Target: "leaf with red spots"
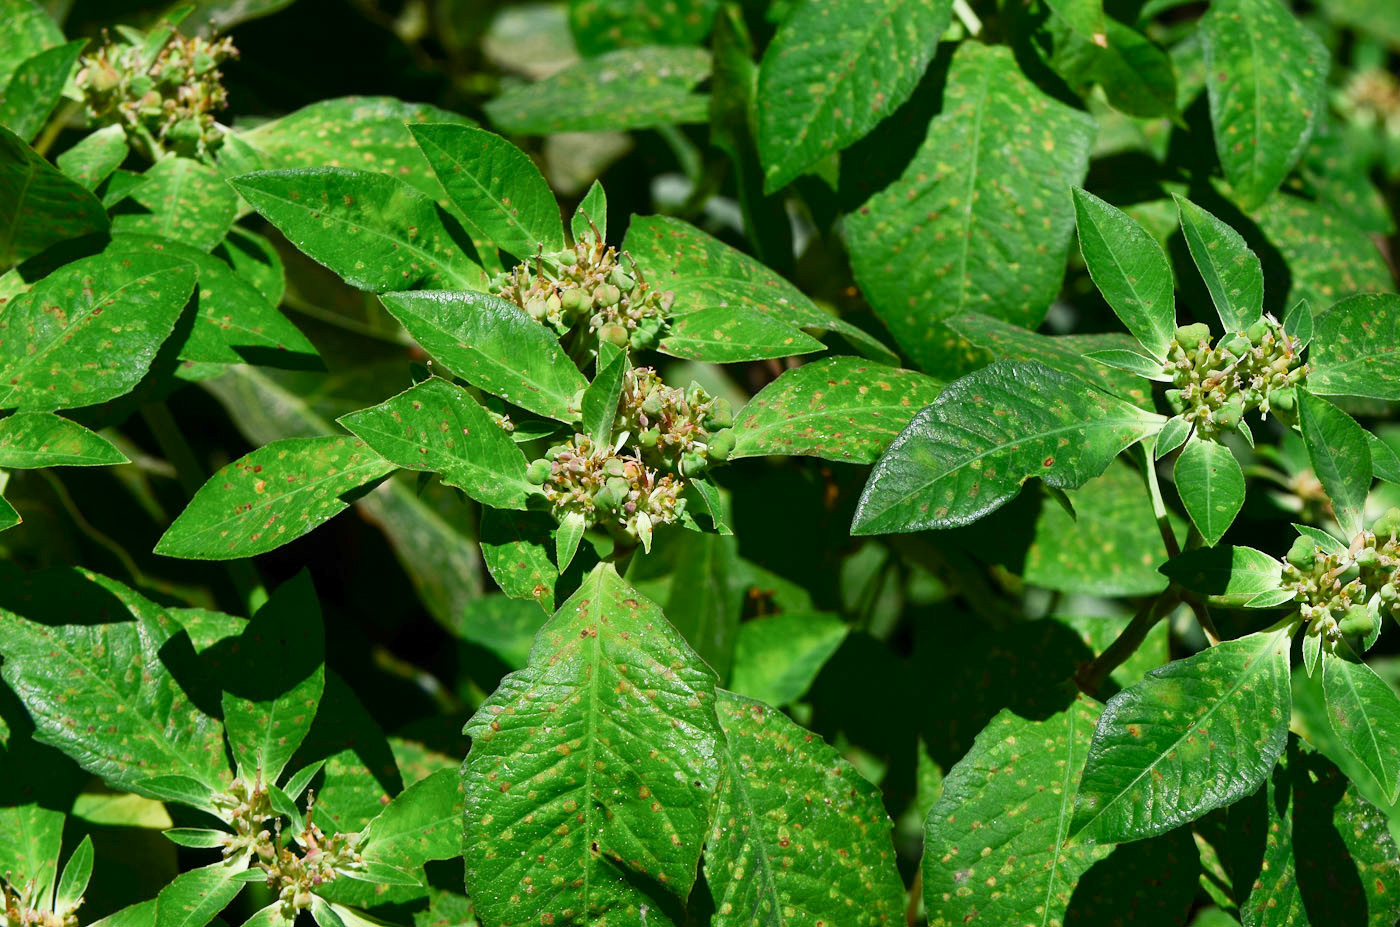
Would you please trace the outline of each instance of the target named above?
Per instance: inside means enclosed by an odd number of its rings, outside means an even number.
[[[1343,300],[1316,317],[1309,358],[1310,371],[1306,381],[1308,391],[1321,396],[1360,396],[1400,401],[1400,297],[1392,293],[1356,296]]]
[[[1226,642],[1157,669],[1109,701],[1095,731],[1075,805],[1073,832],[1079,839],[1101,843],[1131,841],[1163,833],[1254,792],[1266,778],[1284,748],[1290,716],[1289,634],[1286,629],[1262,632]]]
[[[21,63],[0,94],[0,122],[25,140],[33,140],[43,128],[58,102],[86,41],[79,40],[42,51]]]
[[[487,507],[482,510],[480,537],[482,556],[488,571],[508,597],[534,600],[547,611],[553,611],[555,586],[560,572],[548,553],[553,548],[552,535],[557,525],[552,516],[544,512],[519,513]]]
[[[1386,799],[1393,803],[1400,795],[1400,700],[1392,686],[1367,665],[1344,643],[1338,643],[1336,653],[1323,653],[1322,684],[1332,730],[1346,750],[1374,777]]]
[[[802,924],[859,927],[901,924],[905,889],[896,866],[891,824],[878,790],[818,736],[803,729],[780,711],[762,703],[720,689],[717,713],[724,736],[720,746],[722,775],[705,856],[705,876],[715,903],[714,927]]]
[[[1065,374],[1038,363],[997,362],[951,384],[904,429],[874,467],[858,504],[852,527],[852,534],[906,532],[964,525],[981,518],[1016,496],[1027,479],[1037,476],[1055,488],[1072,489],[1101,474],[1120,452],[1160,428],[1165,418],[1130,405]]]
[[[92,405],[126,394],[144,376],[162,343],[170,334],[195,284],[196,268],[180,259],[158,254],[112,253],[99,254],[70,263],[42,279],[32,289],[10,302],[0,317],[0,407],[47,411]]]
[[[610,927],[669,924],[674,897],[685,898],[693,885],[721,767],[716,754],[721,735],[715,715],[715,677],[666,620],[659,607],[622,581],[611,564],[599,565],[539,633],[526,668],[508,675],[466,726],[474,742],[464,764],[466,889],[484,923],[499,927],[547,924]]]
[[[202,487],[156,545],[155,553],[192,559],[237,559],[272,550],[304,535],[349,506],[346,495],[396,469],[360,440],[342,435],[279,440],[254,451],[220,469]]]

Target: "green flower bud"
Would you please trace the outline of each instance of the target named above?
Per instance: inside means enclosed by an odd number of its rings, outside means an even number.
[[[1387,605],[1392,605],[1400,600],[1400,591],[1391,583],[1385,583],[1379,590],[1379,597],[1381,602]]]
[[[1356,563],[1364,570],[1374,568],[1379,562],[1379,553],[1373,548],[1362,548],[1355,556]]]
[[[536,459],[529,464],[526,473],[527,480],[534,485],[541,485],[548,481],[552,473],[552,466],[550,461],[545,459]]]
[[[629,293],[636,287],[636,280],[620,268],[614,268],[609,277],[609,282],[623,293]]]
[[[1209,327],[1203,323],[1193,323],[1180,326],[1176,329],[1175,336],[1177,342],[1184,348],[1190,349],[1204,342],[1208,342],[1210,337]]]
[[[559,296],[560,300],[561,310],[568,312],[573,312],[581,308],[583,304],[583,293],[578,289],[572,288],[563,291]]]
[[[532,319],[539,321],[545,319],[548,314],[548,305],[544,299],[534,298],[527,302],[525,309]]]
[[[716,398],[710,404],[704,424],[707,430],[712,431],[733,426],[733,414],[731,404],[725,398]]]
[[[1217,409],[1213,416],[1215,422],[1223,428],[1232,428],[1238,425],[1244,414],[1244,400],[1242,396],[1236,395],[1228,400],[1226,404]]]
[[[707,443],[707,456],[714,461],[722,461],[728,458],[735,448],[735,438],[732,429],[724,429],[711,436]]]
[[[614,324],[610,324],[602,327],[598,332],[599,339],[613,344],[619,347],[624,347],[628,344],[629,336],[626,328],[620,325]]]
[[[1241,357],[1249,352],[1252,346],[1250,339],[1246,335],[1240,334],[1236,334],[1229,337],[1223,344],[1224,349],[1236,357]]]
[[[681,457],[679,469],[684,476],[693,477],[702,474],[708,466],[708,461],[706,457],[694,451],[686,451]]]
[[[1368,635],[1375,629],[1375,619],[1369,608],[1364,605],[1353,605],[1347,611],[1344,616],[1339,622],[1339,629],[1343,634],[1363,636]]]
[[[605,474],[610,477],[622,477],[625,473],[625,463],[621,458],[613,457],[605,461],[602,469]]]
[[[1310,570],[1315,566],[1317,548],[1315,543],[1311,538],[1304,536],[1299,536],[1293,543],[1286,556],[1287,561],[1298,569],[1305,571]]]
[[[557,253],[555,256],[556,261],[562,266],[567,267],[571,267],[576,265],[578,261],[576,253],[572,250],[565,250]]]
[[[641,432],[638,439],[642,447],[650,449],[655,447],[659,441],[660,433],[658,429],[654,428],[650,428]]]
[[[593,295],[593,306],[601,308],[606,308],[616,305],[620,299],[620,292],[618,288],[609,284],[605,284],[596,288]]]
[[[1270,330],[1268,323],[1262,318],[1249,327],[1246,334],[1252,345],[1257,346],[1261,344],[1265,336]]]
[[[648,416],[652,417],[659,416],[664,410],[665,404],[660,390],[655,390],[646,396],[641,405],[642,412]]]
[[[1337,576],[1337,579],[1344,585],[1353,581],[1360,577],[1361,569],[1361,565],[1353,561],[1345,566]]]

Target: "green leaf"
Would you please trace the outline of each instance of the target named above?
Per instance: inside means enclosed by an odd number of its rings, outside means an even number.
[[[849,626],[836,615],[814,612],[782,614],[745,621],[739,625],[731,675],[731,687],[739,694],[779,707],[785,706],[805,695],[822,668],[846,638]]]
[[[828,357],[788,370],[762,389],[735,417],[736,444],[732,459],[773,454],[804,455],[865,464],[873,463],[916,413],[935,399],[943,384],[918,372],[881,366],[850,357]]]
[[[238,877],[247,871],[247,856],[238,856],[231,859],[182,873],[162,889],[157,897],[154,927],[203,927],[211,922],[240,892],[245,882]]]
[[[22,519],[10,503],[2,497],[0,497],[0,531],[2,531],[22,523]]]
[[[569,0],[569,25],[581,52],[586,56],[593,56],[616,48],[646,45],[699,45],[709,32],[719,0],[674,0],[664,5],[657,5],[647,0]]]
[[[505,594],[512,597],[537,601],[547,612],[554,608],[554,589],[560,572],[549,556],[550,539],[555,525],[554,519],[544,512],[516,513],[488,507],[482,510],[480,540],[482,553],[487,569]]]
[[[208,790],[222,791],[226,775],[221,721],[208,715],[178,686],[170,665],[190,650],[181,628],[157,606],[114,581],[95,575],[67,569],[31,575],[23,587],[0,599],[0,651],[6,658],[0,673],[24,703],[37,728],[36,739],[61,749],[85,769],[117,788],[144,794],[138,783],[156,770],[192,778]]]
[[[1307,299],[1301,299],[1294,304],[1285,315],[1283,322],[1283,327],[1286,334],[1300,342],[1300,351],[1309,345],[1314,337],[1315,325],[1315,318]],[[1311,357],[1315,359],[1317,351]]]
[[[1249,547],[1234,546],[1187,550],[1161,567],[1161,572],[1190,591],[1207,596],[1212,604],[1234,608],[1245,607],[1259,595],[1279,588],[1283,564],[1267,554]]]
[[[1366,432],[1366,438],[1370,451],[1374,476],[1388,482],[1400,484],[1400,456],[1392,446],[1370,432]]]
[[[1140,410],[1039,363],[997,362],[949,385],[931,405],[918,414],[875,465],[856,510],[851,533],[866,534],[913,531],[969,524],[1016,496],[1026,480],[1036,475],[1055,488],[1071,489],[1102,473],[1117,454],[1157,429],[1165,418]]]
[[[1109,104],[1122,113],[1142,118],[1175,117],[1177,113],[1177,84],[1171,56],[1142,33],[1113,19],[1107,19],[1107,48],[1095,49],[1094,74]]]
[[[0,269],[5,269],[59,242],[106,230],[110,224],[105,209],[93,194],[51,165],[12,132],[0,126]]]
[[[1334,514],[1345,535],[1352,538],[1362,530],[1365,504],[1372,480],[1372,463],[1365,430],[1350,416],[1330,403],[1301,388],[1298,392],[1298,421],[1312,468],[1331,502]]]
[[[1279,185],[1299,159],[1326,104],[1324,98],[1329,62],[1327,48],[1280,0],[1218,0],[1199,22],[1216,152],[1236,198],[1247,209],[1261,204]]]
[[[243,923],[241,927],[294,927],[294,920],[288,919],[283,912],[283,905],[280,899],[252,913]]]
[[[125,159],[130,151],[122,125],[114,124],[90,133],[58,157],[55,162],[63,172],[89,190],[93,190],[115,170]]]
[[[560,574],[566,571],[576,553],[587,526],[584,516],[580,511],[566,513],[560,521],[555,537],[556,560]]]
[[[25,60],[41,51],[61,44],[64,39],[63,33],[42,6],[34,0],[0,0],[0,20],[5,23],[7,41],[0,46],[0,85],[6,84],[17,67]]]
[[[716,711],[723,734],[719,749],[722,774],[705,856],[705,876],[718,911],[711,922],[717,927],[809,923],[880,925],[899,921],[904,905],[904,890],[890,837],[891,825],[878,789],[864,778],[832,748],[768,705],[721,690]]]
[[[582,425],[595,447],[608,446],[612,437],[613,427],[616,421],[624,376],[630,365],[626,352],[619,350],[614,352],[611,361],[604,361],[605,354],[599,353],[598,370],[582,397]]]
[[[581,241],[588,237],[594,237],[594,229],[599,240],[606,240],[607,230],[607,203],[605,191],[600,182],[595,179],[576,209],[570,221],[570,231],[575,241]]]
[[[458,239],[466,235],[449,225],[454,221],[422,193],[393,176],[330,167],[298,170],[253,172],[231,179],[228,183],[301,250],[357,288],[376,293],[413,288],[438,286],[470,288],[484,284],[486,274],[464,253]]]
[[[228,740],[242,777],[275,784],[310,729],[325,684],[324,639],[319,604],[308,573],[304,571],[278,588],[247,624],[233,646],[235,654],[221,702]]]
[[[702,48],[654,46],[615,51],[580,61],[536,83],[512,88],[484,105],[488,116],[500,130],[514,134],[541,135],[563,132],[618,131],[706,121],[708,117],[708,98],[691,90],[710,74],[710,54]]]
[[[13,73],[0,96],[0,123],[27,141],[34,139],[44,127],[58,102],[86,41],[80,40],[44,50],[23,61]]]
[[[883,361],[896,362],[895,356],[884,345],[863,330],[818,307],[808,296],[770,268],[689,224],[671,217],[651,216],[633,218],[622,247],[643,271],[648,283],[674,294],[672,313],[677,316],[718,307],[746,308],[761,312],[794,327],[838,332],[864,353]]]
[[[1375,778],[1387,800],[1393,802],[1400,797],[1400,699],[1390,685],[1359,659],[1344,641],[1338,641],[1336,653],[1323,653],[1322,684],[1331,725],[1344,747]]]
[[[165,837],[180,846],[195,848],[215,848],[224,846],[230,836],[228,832],[223,830],[199,828],[178,827],[166,829],[162,832]]]
[[[521,450],[470,394],[441,377],[433,377],[374,407],[340,417],[339,423],[394,465],[407,469],[441,473],[445,484],[459,487],[475,500],[499,508],[525,509],[527,498],[539,492],[525,477],[526,462]]]
[[[846,217],[846,238],[857,283],[904,350],[924,369],[938,376],[949,366],[946,328],[936,322],[972,309],[1031,328],[1038,324],[1060,287],[1075,212],[1066,186],[1084,181],[1095,120],[1044,94],[1021,73],[1010,48],[963,41],[957,48],[946,82],[940,114],[930,123],[926,137],[902,176]]]
[[[1279,274],[1290,285],[1283,305],[1306,299],[1320,306],[1328,306],[1343,298],[1364,293],[1384,292],[1394,288],[1393,278],[1386,262],[1372,237],[1332,209],[1294,197],[1280,194],[1269,199],[1253,216],[1263,234],[1286,266],[1286,274]]]
[[[563,246],[564,238],[558,203],[537,167],[524,152],[496,134],[472,127],[457,125],[422,125],[409,128],[449,196],[465,216],[491,241],[520,260],[528,259],[540,250],[557,250]]]
[[[403,870],[413,870],[432,860],[450,859],[462,855],[461,821],[463,812],[462,779],[456,767],[438,771],[411,786],[391,801],[367,827],[359,851],[366,861],[385,863]]]
[[[1171,267],[1159,243],[1135,221],[1120,210],[1082,189],[1074,188],[1074,199],[1080,247],[1092,279],[1118,317],[1150,355],[1160,361],[1165,358],[1175,330],[1174,282]]]
[[[1176,460],[1172,475],[1185,510],[1209,547],[1218,543],[1233,522],[1243,504],[1245,493],[1245,482],[1243,470],[1228,447],[1212,441],[1198,439],[1189,441]]]
[[[715,307],[686,314],[674,319],[658,347],[661,352],[686,359],[715,363],[731,363],[792,356],[824,350],[821,342],[770,315],[740,307]]]
[[[1133,350],[1121,349],[1106,349],[1089,352],[1086,356],[1099,363],[1127,371],[1143,378],[1160,382],[1170,382],[1170,377],[1164,374],[1161,362],[1145,356]]]
[[[239,276],[253,285],[273,307],[279,305],[285,292],[285,270],[280,255],[266,237],[235,226],[214,251],[213,255],[228,264]]]
[[[1264,780],[1285,746],[1290,713],[1289,634],[1283,630],[1262,632],[1226,642],[1150,672],[1143,681],[1110,699],[1095,731],[1075,805],[1073,832],[1088,840],[1104,843],[1136,840],[1166,832],[1253,792]]]
[[[670,893],[684,898],[693,884],[720,770],[716,754],[721,734],[715,716],[714,676],[666,621],[659,608],[623,582],[609,563],[598,566],[539,634],[527,668],[509,675],[466,726],[473,745],[464,764],[466,888],[483,920],[495,924],[536,924],[549,914],[559,923],[603,922],[640,923],[644,906],[661,919],[661,898]],[[520,888],[526,878],[551,890],[525,894]]]
[[[237,559],[272,550],[311,531],[350,505],[345,496],[393,471],[394,467],[360,440],[342,436],[285,439],[264,446],[221,468],[205,483],[158,541],[154,552],[167,556],[194,559]]]
[[[157,775],[136,780],[134,784],[141,794],[153,797],[165,803],[177,803],[215,813],[217,809],[213,802],[213,798],[217,791],[208,784],[186,775]]]
[[[743,606],[743,588],[731,579],[738,570],[737,542],[733,537],[707,533],[685,532],[677,535],[668,549],[675,565],[671,573],[670,592],[665,605],[666,618],[722,681],[728,680]]]
[[[1154,459],[1159,460],[1182,445],[1190,436],[1194,427],[1181,416],[1177,415],[1168,420],[1156,438],[1153,453]]]
[[[978,735],[971,749],[946,775],[940,797],[924,823],[923,889],[930,927],[961,927],[969,918],[993,924],[1024,923],[1034,911],[1036,924],[1060,924],[1076,882],[1096,861],[1108,855],[1110,847],[1067,842],[1076,792],[1100,706],[1081,694],[1063,710],[1033,721],[1005,708]]]
[[[128,458],[109,441],[75,422],[47,412],[16,413],[0,421],[0,467],[12,469],[30,469],[54,466],[107,466],[129,463]]]
[[[574,395],[587,387],[587,381],[564,352],[553,333],[527,316],[519,307],[487,294],[466,292],[428,291],[388,293],[380,297],[386,308],[431,355],[470,384],[535,413],[564,422],[576,421],[579,413],[570,406]]]
[[[3,756],[8,767],[4,789],[4,805],[0,807],[0,865],[9,884],[22,890],[32,885],[31,897],[46,899],[56,883],[57,868],[66,816],[63,811],[42,807],[45,796],[35,795],[33,772],[28,777],[18,768],[36,753],[31,749],[11,747]]]
[[[129,201],[112,217],[113,232],[164,237],[209,252],[222,240],[235,219],[238,203],[236,194],[214,169],[188,158],[169,156],[155,164],[144,173],[147,181],[132,193]]]
[[[1102,47],[1107,44],[1107,26],[1102,0],[1047,0],[1047,6],[1059,17],[1081,38],[1091,43]]]
[[[1400,400],[1400,296],[1393,294],[1354,296],[1343,300],[1315,318],[1313,342],[1309,357],[1309,372],[1306,382],[1307,388],[1316,395],[1360,396],[1390,400]]]
[[[764,191],[777,191],[823,159],[856,142],[908,99],[925,71],[951,18],[952,0],[835,0],[794,4],[793,13],[783,21],[764,54],[757,77],[757,144],[764,171]]]
[[[54,912],[69,912],[77,907],[87,889],[92,872],[94,851],[91,835],[84,835],[83,839],[68,859],[58,883],[54,904]]]
[[[144,375],[173,328],[195,284],[195,267],[181,260],[156,254],[107,253],[77,260],[46,276],[29,291],[9,303],[0,319],[0,408],[47,410],[92,405],[126,394]]]
[[[1229,332],[1242,332],[1260,318],[1263,310],[1263,274],[1259,259],[1236,231],[1214,216],[1179,195],[1174,195],[1182,231],[1192,257],[1208,290],[1224,328]]]

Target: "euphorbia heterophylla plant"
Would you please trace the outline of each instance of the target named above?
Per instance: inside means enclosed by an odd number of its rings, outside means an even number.
[[[488,15],[445,0],[406,5],[209,2],[148,11],[0,0],[0,837],[0,927],[328,927],[1112,925],[1393,926],[1400,921],[1400,435],[1400,306],[1391,259],[1400,182],[1400,13],[1346,0],[1297,11],[1281,0],[1126,3],[976,0],[502,4]],[[360,95],[316,99],[350,59],[364,64]]]

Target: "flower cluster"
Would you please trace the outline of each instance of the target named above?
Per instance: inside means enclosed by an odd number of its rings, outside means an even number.
[[[639,350],[654,348],[660,339],[674,298],[670,291],[660,292],[649,285],[633,262],[629,272],[620,264],[617,251],[595,235],[584,235],[572,248],[541,254],[496,277],[489,286],[490,292],[521,307],[534,319],[553,328],[561,336],[582,328],[601,341]]]
[[[643,460],[649,464],[692,477],[704,472],[711,462],[725,461],[735,446],[732,408],[727,400],[710,396],[696,383],[686,390],[666,386],[653,368],[644,367],[628,369],[624,380],[614,432],[635,438]]]
[[[1391,508],[1374,523],[1373,529],[1359,534],[1344,553],[1327,552],[1307,536],[1299,536],[1288,553],[1283,571],[1283,588],[1292,588],[1310,635],[1322,635],[1323,643],[1330,650],[1343,635],[1366,637],[1374,632],[1384,613],[1400,619],[1400,592],[1396,589],[1400,576],[1400,546],[1396,543],[1400,528],[1400,508]]]
[[[312,902],[312,889],[345,874],[354,872],[365,867],[362,858],[353,848],[350,838],[342,834],[327,836],[310,819],[309,802],[305,827],[301,833],[294,835],[293,840],[301,852],[295,852],[288,846],[277,846],[270,840],[257,846],[258,862],[266,873],[268,887],[277,894],[284,917],[289,921],[294,920],[298,911],[309,909]]]
[[[1357,72],[1347,84],[1338,101],[1339,109],[1363,126],[1381,125],[1391,135],[1400,137],[1400,79],[1386,69],[1376,68]]]
[[[50,911],[35,906],[41,903],[39,899],[29,897],[30,890],[18,891],[7,881],[8,873],[4,877],[0,877],[0,924],[4,927],[76,927],[79,922],[75,912],[77,905],[72,910],[60,912]]]
[[[1200,435],[1208,438],[1237,428],[1247,412],[1257,409],[1266,414],[1273,408],[1291,409],[1293,392],[1280,392],[1296,385],[1306,376],[1307,366],[1301,363],[1299,340],[1284,333],[1281,324],[1267,314],[1246,331],[1228,335],[1212,347],[1208,326],[1198,323],[1178,327],[1163,372],[1171,377],[1174,388],[1166,390],[1166,397],[1172,409],[1194,425]]]
[[[133,31],[123,31],[123,39],[104,44],[93,56],[83,56],[76,80],[85,97],[90,116],[101,122],[122,124],[130,141],[153,160],[168,150],[187,157],[204,156],[218,147],[223,136],[213,114],[226,106],[227,98],[218,65],[238,53],[228,38],[187,37],[172,29],[164,43],[153,49],[151,39]]]
[[[640,538],[648,544],[654,525],[675,523],[684,513],[686,502],[679,496],[684,484],[672,476],[647,467],[639,456],[620,456],[611,447],[595,446],[587,435],[577,434],[565,443],[549,448],[544,458],[533,461],[527,471],[527,477],[542,488],[556,518],[562,521],[569,513],[582,515],[586,524],[606,526],[613,534],[635,544]]]

